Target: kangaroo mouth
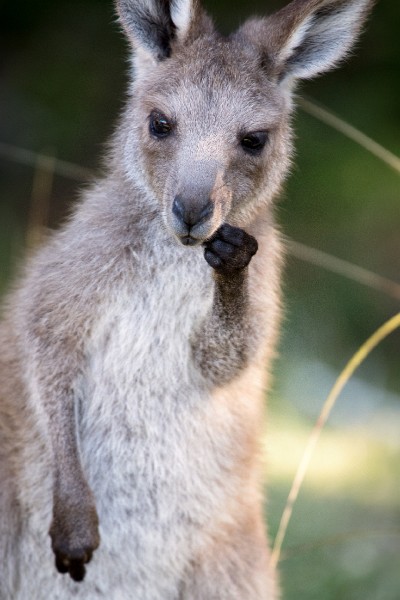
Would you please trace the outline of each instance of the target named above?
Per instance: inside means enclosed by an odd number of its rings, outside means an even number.
[[[182,244],[188,246],[193,246],[198,245],[202,243],[202,240],[197,239],[189,235],[184,235],[186,236],[180,236],[180,238],[179,238]]]

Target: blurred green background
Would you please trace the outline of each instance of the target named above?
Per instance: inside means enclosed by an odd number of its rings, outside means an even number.
[[[40,161],[15,149],[29,149],[95,170],[124,99],[127,48],[116,24],[111,1],[16,0],[0,5],[0,293],[4,292],[27,246],[38,241],[41,223],[55,228],[70,209],[84,182],[85,173],[73,172],[73,178],[53,173]],[[400,336],[397,331],[373,352],[341,396],[319,443],[290,523],[280,565],[284,600],[400,600]],[[285,318],[269,407],[265,441],[268,500],[266,512],[272,539],[276,532],[293,476],[311,429],[329,389],[346,361],[377,327],[400,309],[399,290],[374,289],[299,259],[294,249],[288,256],[284,282]],[[360,266],[396,282],[400,281],[400,175],[338,132],[299,109],[294,121],[297,139],[296,163],[276,211],[283,231],[290,238]],[[399,156],[400,152],[400,3],[396,0],[380,0],[353,57],[341,69],[302,85],[301,93],[322,104]],[[208,0],[207,5],[222,31],[230,31],[250,14],[265,14],[285,3],[277,0]]]

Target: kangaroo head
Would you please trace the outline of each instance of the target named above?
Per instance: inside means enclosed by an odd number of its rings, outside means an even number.
[[[210,237],[225,221],[244,228],[276,194],[288,169],[291,152],[290,115],[294,85],[299,79],[312,77],[333,67],[349,52],[373,0],[296,0],[269,17],[251,19],[227,38],[218,34],[197,0],[116,0],[121,22],[134,50],[134,78],[128,103],[123,163],[128,176],[142,184],[159,203],[168,229],[184,244],[195,245]]]

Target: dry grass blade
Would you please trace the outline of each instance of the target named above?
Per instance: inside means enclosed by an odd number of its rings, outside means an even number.
[[[298,259],[323,268],[366,286],[382,292],[400,301],[400,284],[347,261],[336,257],[332,255],[290,239],[286,244],[291,255]]]
[[[400,313],[398,313],[378,329],[359,349],[347,364],[339,376],[334,385],[323,406],[322,410],[312,431],[308,441],[293,482],[280,523],[274,544],[271,556],[271,564],[274,568],[278,564],[282,546],[295,503],[308,468],[316,445],[321,434],[323,428],[340,393],[357,368],[380,342],[395,330],[400,327]]]
[[[48,160],[44,161],[39,156],[34,174],[32,189],[30,213],[28,224],[26,239],[28,248],[32,249],[40,245],[43,238],[44,231],[48,224],[48,220],[54,177],[54,172],[56,161],[55,156],[53,159],[53,168]]]
[[[337,130],[375,156],[392,168],[398,173],[400,173],[400,158],[366,135],[352,125],[332,113],[332,112],[310,100],[303,98],[298,100],[298,104],[304,111],[333,128]]]
[[[61,176],[78,181],[83,181],[93,178],[93,173],[90,169],[62,160],[54,159],[54,157],[45,155],[0,142],[0,156],[18,163],[36,168],[39,161],[41,165],[41,169],[56,173]]]

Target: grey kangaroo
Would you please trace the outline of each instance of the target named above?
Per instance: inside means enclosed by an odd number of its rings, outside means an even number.
[[[279,596],[275,573],[271,570],[262,514],[260,449],[258,445],[268,365],[274,353],[280,312],[281,240],[274,223],[273,201],[289,168],[292,147],[290,121],[294,84],[331,68],[348,53],[372,4],[371,0],[295,0],[268,18],[252,18],[227,38],[217,33],[197,0],[117,0],[117,11],[123,28],[133,48],[132,78],[124,111],[111,142],[105,174],[86,191],[68,222],[29,260],[23,276],[5,302],[0,330],[0,596],[2,600],[129,600],[274,600]]]

